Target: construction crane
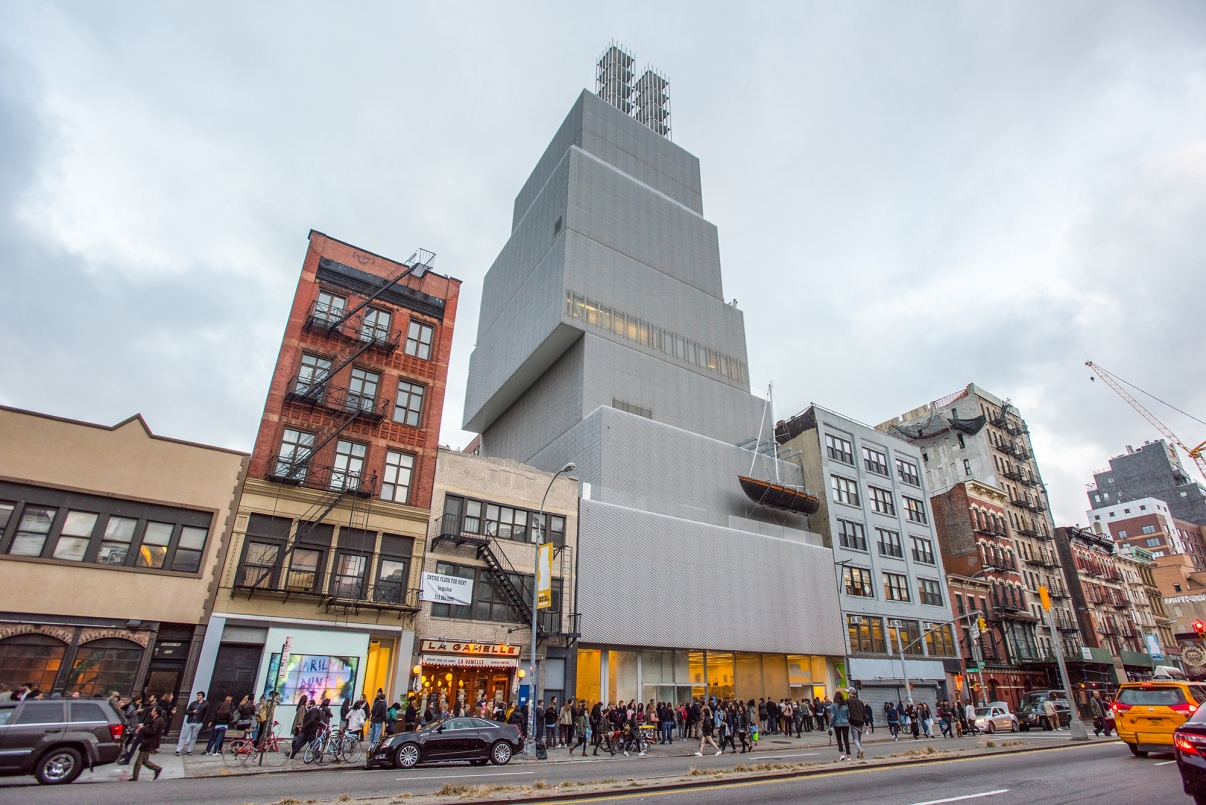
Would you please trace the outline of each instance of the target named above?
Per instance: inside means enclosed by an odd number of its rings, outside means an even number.
[[[1202,455],[1206,445],[1206,440],[1192,448],[1188,447],[1165,425],[1123,388],[1124,381],[1091,361],[1086,361],[1085,365],[1089,367],[1112,389],[1155,427],[1169,441],[1184,450],[1195,463],[1202,476],[1206,480],[1206,458]]]

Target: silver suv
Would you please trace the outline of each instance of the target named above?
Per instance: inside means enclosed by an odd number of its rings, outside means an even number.
[[[84,769],[114,762],[119,757],[125,722],[108,701],[67,699],[41,700],[18,702],[0,702],[0,775],[34,775],[41,784],[63,784],[73,782]]]

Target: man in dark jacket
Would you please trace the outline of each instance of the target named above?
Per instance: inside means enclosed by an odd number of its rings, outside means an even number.
[[[191,755],[201,728],[208,722],[211,710],[210,703],[206,700],[204,692],[198,692],[196,699],[187,705],[185,720],[179,735],[175,752],[178,757],[184,751]]]
[[[388,713],[388,707],[383,690],[379,689],[371,710],[370,721],[371,725],[370,732],[370,746],[375,745],[380,739]]]
[[[148,716],[149,720],[142,725],[139,735],[141,739],[138,754],[133,766],[131,781],[137,781],[142,767],[150,768],[154,774],[154,779],[158,779],[162,771],[162,767],[150,761],[150,755],[157,753],[160,747],[161,739],[167,728],[166,714],[161,705],[156,705],[150,712]]]
[[[312,700],[308,705],[302,719],[298,733],[294,737],[292,741],[290,757],[295,757],[299,751],[316,738],[320,725],[323,721],[323,715],[322,708]]]
[[[551,749],[556,747],[557,743],[557,729],[558,709],[556,697],[552,697],[550,705],[544,711],[544,741],[546,748]]]
[[[415,731],[418,715],[414,702],[414,697],[408,697],[406,707],[404,713],[404,731],[408,732]]]
[[[849,712],[848,719],[850,727],[850,736],[853,740],[853,750],[857,752],[857,758],[862,758],[864,753],[861,740],[863,728],[866,722],[866,712],[868,708],[864,702],[858,698],[857,691],[853,686],[847,689],[847,707]]]

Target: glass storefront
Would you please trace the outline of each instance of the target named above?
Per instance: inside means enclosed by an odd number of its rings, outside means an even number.
[[[829,695],[833,692],[827,658],[818,656],[747,653],[671,649],[621,650],[583,648],[578,650],[578,664],[576,697],[590,704],[605,696],[605,702],[650,701],[688,702],[695,698],[711,696],[721,699],[798,699]]]

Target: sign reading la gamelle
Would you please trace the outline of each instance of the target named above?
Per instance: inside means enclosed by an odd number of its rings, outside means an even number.
[[[424,654],[430,653],[510,657],[520,657],[521,647],[516,645],[489,643],[464,642],[424,639],[420,641],[420,652]]]

